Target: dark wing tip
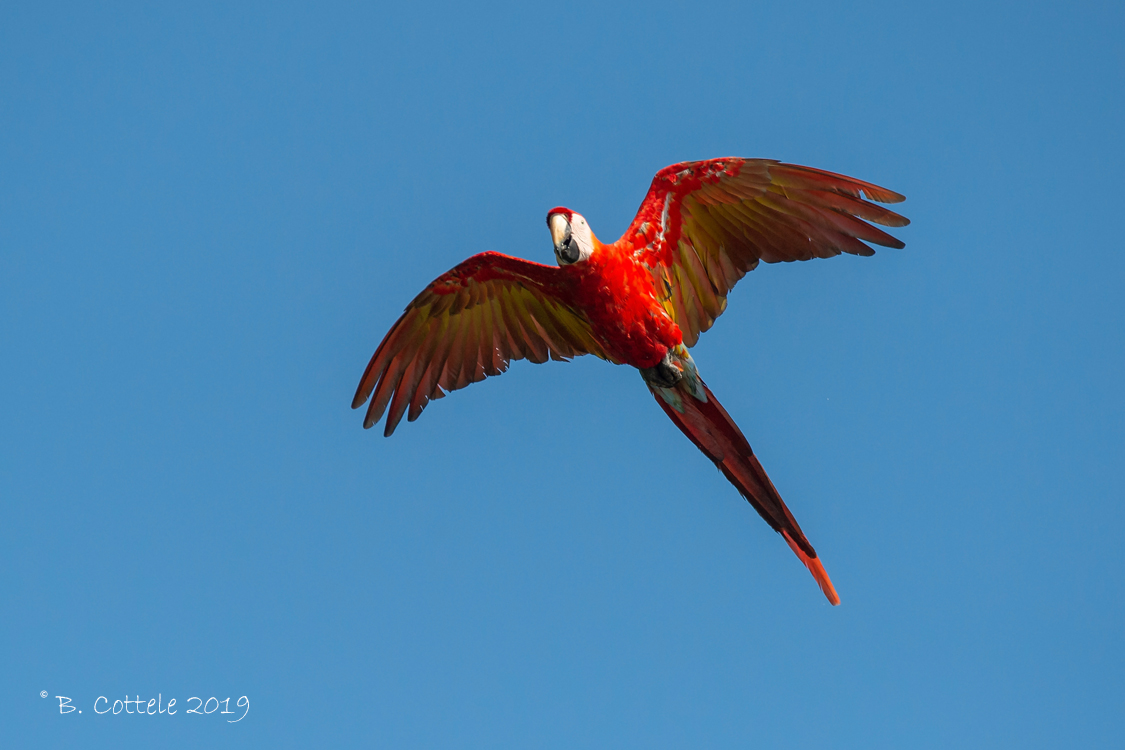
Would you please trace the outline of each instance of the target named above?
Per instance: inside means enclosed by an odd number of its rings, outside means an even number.
[[[899,228],[907,226],[911,223],[909,219],[896,213],[888,211],[891,218],[884,222],[884,221],[877,222],[889,227]]]
[[[351,403],[351,408],[356,409],[363,405],[371,396],[384,368],[381,367],[378,371],[374,369],[382,348],[382,343],[369,362],[357,387],[356,392]],[[392,327],[392,331],[387,334],[393,333],[394,329]]]
[[[902,194],[868,183],[864,183],[861,189],[866,199],[886,204],[894,204],[904,202],[906,198]]]

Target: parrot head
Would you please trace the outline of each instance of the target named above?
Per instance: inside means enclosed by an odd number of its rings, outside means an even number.
[[[568,266],[588,259],[594,250],[596,241],[592,232],[583,216],[564,207],[557,207],[548,212],[547,223],[551,232],[555,255],[560,266]]]

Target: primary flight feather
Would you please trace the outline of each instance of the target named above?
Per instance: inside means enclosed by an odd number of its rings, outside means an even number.
[[[370,399],[363,426],[372,427],[386,412],[385,435],[391,435],[404,416],[413,422],[432,399],[505,371],[512,360],[527,359],[537,363],[590,353],[611,362],[636,367],[659,405],[685,434],[718,468],[803,561],[832,605],[840,600],[816,553],[765,472],[739,428],[704,383],[688,351],[726,308],[726,296],[740,278],[763,261],[768,263],[828,257],[842,253],[873,255],[869,243],[901,249],[905,244],[868,222],[890,227],[905,227],[909,220],[875,203],[898,203],[905,197],[872,184],[821,170],[762,159],[724,158],[670,165],[657,173],[632,223],[617,243],[601,244],[580,214],[559,206],[547,215],[558,266],[549,266],[491,252],[475,255],[436,279],[413,300],[380,343],[362,377],[351,406],[358,408]]]

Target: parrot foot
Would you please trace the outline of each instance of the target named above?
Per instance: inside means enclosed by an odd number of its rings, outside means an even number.
[[[674,364],[671,351],[670,350],[656,366],[649,368],[638,368],[642,377],[646,383],[653,387],[668,388],[674,387],[684,377],[681,369]]]

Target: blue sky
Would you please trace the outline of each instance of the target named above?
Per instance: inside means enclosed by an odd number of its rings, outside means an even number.
[[[11,747],[658,747],[999,748],[1109,747],[1119,741],[1125,709],[1123,501],[1125,272],[1120,235],[1125,18],[1114,4],[844,3],[744,4],[358,5],[26,5],[0,10],[0,554],[1,724]],[[850,174],[907,194],[905,250],[756,269],[731,293],[729,309],[693,352],[704,378],[739,423],[824,561],[844,602],[832,609],[785,545],[659,411],[634,371],[589,359],[512,370],[438,402],[387,440],[348,408],[358,377],[383,333],[422,286],[466,256],[488,249],[553,263],[544,213],[557,204],[581,211],[605,241],[624,231],[656,170],[675,161],[730,155],[771,157]],[[156,697],[249,698],[247,717],[94,715],[95,698]],[[60,716],[57,694],[84,711]]]

